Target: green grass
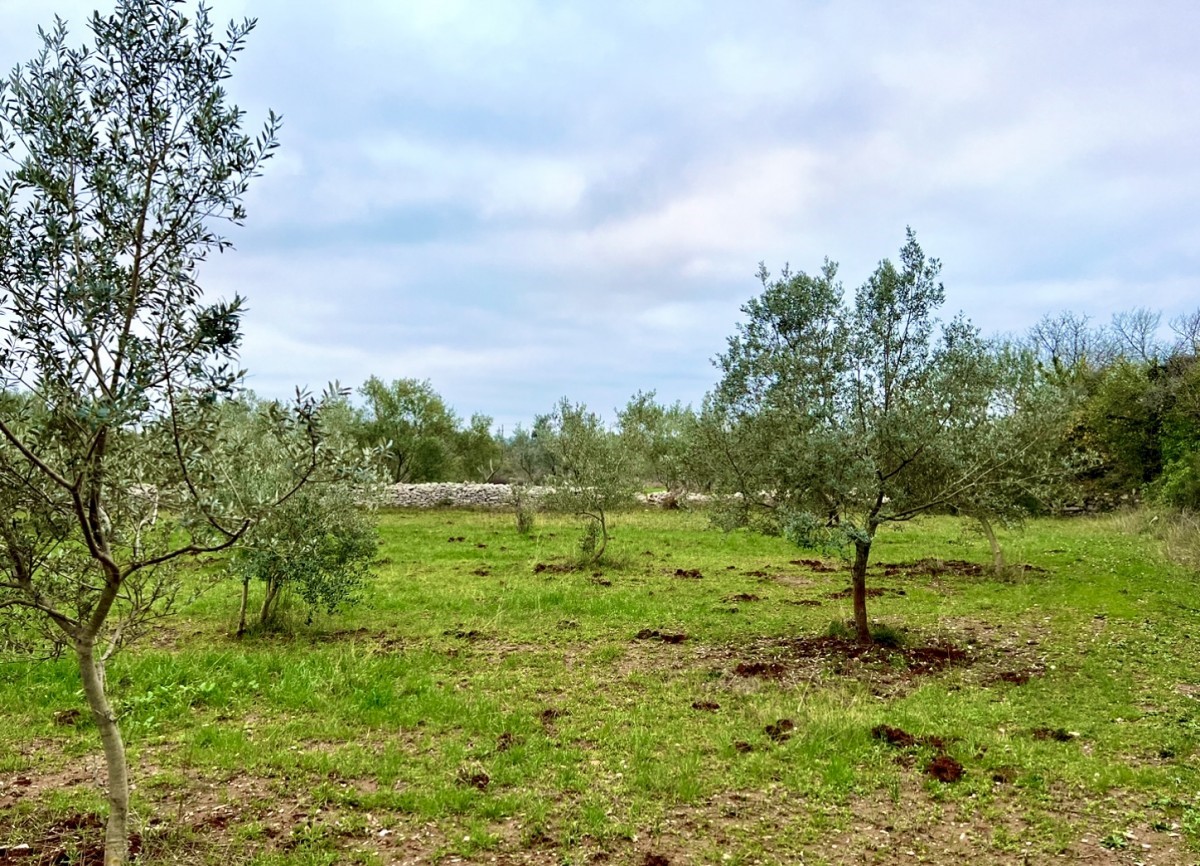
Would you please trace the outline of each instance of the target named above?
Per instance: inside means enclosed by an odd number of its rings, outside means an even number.
[[[231,639],[238,588],[220,585],[182,612],[153,643],[117,656],[108,673],[128,741],[145,862],[296,864],[425,861],[584,863],[602,853],[612,862],[641,863],[650,851],[680,863],[872,862],[901,847],[928,862],[960,862],[965,849],[994,862],[1047,859],[1067,851],[1108,855],[1123,838],[1134,853],[1147,843],[1190,863],[1200,835],[1200,715],[1194,577],[1163,561],[1152,538],[1126,532],[1116,519],[1036,522],[1005,539],[1010,560],[1036,567],[1000,578],[932,569],[872,569],[868,584],[887,591],[870,602],[870,615],[908,648],[946,641],[968,650],[972,663],[918,676],[906,671],[902,648],[864,662],[805,654],[798,639],[819,637],[849,615],[849,602],[828,597],[848,584],[846,571],[817,571],[791,561],[813,558],[780,539],[710,530],[701,513],[640,511],[618,516],[609,560],[586,570],[537,569],[569,562],[578,532],[572,523],[542,518],[528,538],[516,534],[512,515],[437,511],[384,513],[377,579],[366,604],[283,635]],[[77,674],[65,662],[0,664],[0,845],[91,838],[61,830],[65,818],[101,810],[95,728],[85,719],[59,725],[55,715],[81,705]],[[872,552],[875,564],[988,559],[986,544],[958,520],[930,519],[884,532]],[[927,744],[899,750],[871,736],[881,723],[945,741],[945,751],[965,767],[961,781],[943,785],[921,772],[940,749]],[[739,663],[776,664],[777,678],[737,676]],[[687,637],[680,643],[635,637],[642,630]],[[775,738],[766,730],[783,720],[793,726]]]

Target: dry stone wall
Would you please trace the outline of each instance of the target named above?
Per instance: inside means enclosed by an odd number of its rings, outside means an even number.
[[[388,488],[383,503],[393,507],[410,508],[460,507],[492,509],[510,508],[514,506],[512,485],[502,484],[434,482],[418,484],[396,484]],[[683,499],[689,504],[697,504],[706,498],[692,494],[680,497],[667,493],[640,494],[639,499],[647,504],[665,507],[684,504]],[[535,501],[547,492],[548,488],[537,486],[525,486],[522,491],[530,499]]]

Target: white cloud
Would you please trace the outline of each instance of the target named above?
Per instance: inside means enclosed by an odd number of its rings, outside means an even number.
[[[944,259],[949,309],[963,308],[987,329],[1020,330],[1049,310],[1071,307],[1106,320],[1113,310],[1146,303],[1172,314],[1197,305],[1200,175],[1193,152],[1200,135],[1200,59],[1193,47],[1200,7],[1175,0],[1150,5],[1076,2],[799,3],[761,0],[734,5],[618,0],[602,4],[558,4],[531,0],[323,3],[294,0],[215,0],[214,20],[257,14],[261,20],[229,85],[254,121],[272,104],[285,114],[281,150],[249,194],[249,228],[231,232],[242,251],[214,259],[203,272],[212,293],[248,295],[245,361],[270,389],[337,377],[355,385],[368,375],[427,377],[460,408],[510,416],[545,409],[564,392],[606,411],[639,388],[659,387],[661,398],[697,399],[714,375],[708,361],[733,327],[738,305],[755,291],[755,263],[813,270],[829,255],[852,290],[882,256],[894,255],[911,223],[928,252]],[[37,49],[33,26],[50,18],[40,0],[4,0],[0,54],[10,67]],[[82,38],[88,0],[64,0],[55,5]]]

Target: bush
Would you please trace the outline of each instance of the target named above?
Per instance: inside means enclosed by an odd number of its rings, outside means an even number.
[[[535,514],[534,505],[523,485],[519,484],[512,484],[510,488],[514,504],[516,525],[518,533],[523,536],[527,536],[532,533],[535,523]]]
[[[1157,485],[1157,498],[1162,504],[1174,508],[1192,511],[1200,511],[1200,452],[1196,452],[1172,461],[1165,467]]]

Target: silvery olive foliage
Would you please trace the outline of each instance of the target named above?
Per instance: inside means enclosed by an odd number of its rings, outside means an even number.
[[[1061,393],[1040,380],[1030,357],[1002,358],[962,316],[940,323],[935,314],[944,301],[939,262],[925,255],[910,228],[897,265],[885,259],[847,302],[834,263],[827,260],[816,275],[786,270],[775,279],[761,267],[762,293],[743,306],[745,317],[717,362],[723,376],[702,409],[699,433],[720,488],[730,495],[724,513],[735,521],[764,522],[806,544],[852,546],[855,629],[860,641],[871,640],[865,601],[865,576],[872,543],[880,526],[935,510],[962,509],[984,517],[1009,512],[1043,475],[1054,470],[1053,443],[1060,441]],[[1035,403],[1046,415],[1026,413]]]

